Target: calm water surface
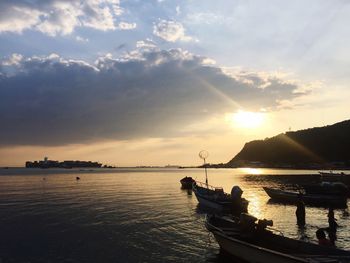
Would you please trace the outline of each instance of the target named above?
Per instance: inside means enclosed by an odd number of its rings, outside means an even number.
[[[191,176],[200,181],[205,181],[203,170],[196,169],[124,169],[88,171],[70,170],[3,169],[0,174],[0,258],[4,262],[223,262],[224,258],[220,256],[218,247],[212,236],[205,230],[204,223],[205,212],[200,208],[194,195],[189,195],[186,190],[181,190],[179,180],[185,176]],[[304,174],[316,174],[318,171],[310,171],[235,169],[209,170],[209,184],[223,186],[225,191],[230,192],[232,185],[239,185],[244,191],[243,196],[250,201],[249,212],[259,218],[273,219],[275,228],[280,229],[286,237],[301,238],[315,242],[315,232],[317,228],[327,226],[327,209],[307,207],[306,214],[307,227],[303,233],[297,229],[294,206],[268,203],[269,199],[261,186],[291,187],[297,183],[320,180],[315,176],[308,176]],[[350,235],[348,223],[349,218],[348,211],[343,209],[335,211],[339,226],[337,246],[350,250]],[[75,181],[77,174],[82,180]],[[296,174],[291,177],[286,174]],[[285,174],[281,176],[275,174]]]

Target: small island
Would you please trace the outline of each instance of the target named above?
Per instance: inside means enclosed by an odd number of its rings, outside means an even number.
[[[28,168],[63,168],[67,169],[76,168],[100,168],[105,167],[110,168],[112,167],[106,166],[102,166],[102,164],[97,162],[87,161],[81,161],[75,160],[77,161],[70,160],[66,160],[61,162],[53,160],[49,160],[46,156],[44,160],[36,161],[28,161],[25,163],[25,167]]]

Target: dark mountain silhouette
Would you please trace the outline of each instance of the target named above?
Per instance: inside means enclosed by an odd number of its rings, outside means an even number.
[[[313,128],[280,134],[274,137],[263,140],[257,140],[246,143],[243,149],[230,161],[223,166],[228,167],[233,167],[242,166],[248,164],[273,167],[286,167],[290,166],[295,167],[319,167],[323,166],[328,167],[331,165],[342,167],[350,167],[350,120],[346,120],[329,126]]]

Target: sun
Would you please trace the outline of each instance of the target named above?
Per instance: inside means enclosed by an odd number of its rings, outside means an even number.
[[[256,128],[260,127],[263,123],[265,118],[265,114],[260,112],[259,112],[239,111],[233,114],[232,113],[232,118],[231,120],[235,126],[238,126],[244,128]]]

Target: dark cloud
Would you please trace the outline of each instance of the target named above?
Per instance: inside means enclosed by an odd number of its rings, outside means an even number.
[[[273,108],[278,106],[278,101],[291,99],[302,94],[295,93],[297,86],[283,82],[275,77],[263,80],[259,75],[254,76],[254,82],[250,82],[243,78],[234,78],[224,73],[220,68],[206,65],[203,57],[195,56],[180,50],[150,51],[144,53],[135,53],[130,57],[116,60],[109,57],[99,58],[94,66],[82,61],[65,60],[56,56],[44,58],[33,57],[4,63],[0,70],[0,145],[58,145],[89,142],[107,139],[123,139],[153,136],[169,136],[178,135],[178,130],[194,121],[204,120],[214,114],[236,111],[237,103],[247,109]],[[261,83],[266,83],[263,89]]]

